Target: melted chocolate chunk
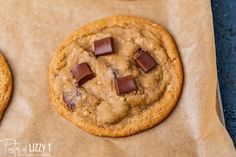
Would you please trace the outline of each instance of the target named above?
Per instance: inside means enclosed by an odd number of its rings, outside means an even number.
[[[71,70],[71,72],[73,76],[76,80],[77,81],[79,86],[83,85],[84,83],[93,78],[94,78],[94,75],[89,65],[85,62],[83,62],[83,63],[75,65]]]
[[[70,111],[74,111],[76,107],[76,103],[81,99],[81,92],[80,94],[78,87],[77,89],[73,89],[72,91],[64,93],[63,95],[63,99],[64,101],[67,105],[67,106]]]
[[[137,90],[137,88],[135,80],[133,77],[134,76],[129,75],[124,77],[119,78],[115,78],[114,83],[115,81],[116,90],[118,95],[124,94]]]
[[[95,53],[96,56],[106,55],[109,54],[114,53],[114,45],[113,38],[111,37],[108,37],[94,41],[94,45]]]
[[[64,96],[63,95],[63,99],[65,103],[66,103],[68,108],[70,111],[74,111],[75,109],[75,103],[72,101],[68,100],[68,98]]]
[[[137,51],[137,52],[134,56],[134,60],[138,67],[139,66],[141,68],[144,73],[146,73],[153,69],[156,65],[157,67],[157,62],[155,60],[148,52],[144,50],[139,48]]]

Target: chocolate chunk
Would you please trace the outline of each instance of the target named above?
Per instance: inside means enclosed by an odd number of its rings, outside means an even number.
[[[130,92],[137,90],[137,85],[136,87],[135,79],[130,75],[127,76],[119,78],[115,78],[114,83],[115,81],[116,90],[118,95],[124,94]]]
[[[70,111],[74,111],[76,107],[76,104],[80,101],[81,97],[81,94],[78,88],[74,88],[76,89],[73,89],[70,91],[65,92],[63,95],[63,99],[65,103],[66,103],[68,108]]]
[[[138,49],[136,54],[134,56],[134,60],[139,67],[141,68],[144,73],[146,73],[153,69],[157,64],[157,63],[151,55],[146,51],[142,49]]]
[[[95,53],[96,56],[106,55],[109,54],[114,53],[114,45],[113,38],[111,37],[107,37],[99,40],[94,41],[94,45]]]
[[[94,77],[94,75],[89,65],[85,62],[83,62],[83,63],[75,65],[71,70],[71,72],[73,76],[76,80],[77,81],[79,86],[80,86],[86,82]]]
[[[66,103],[68,108],[70,111],[74,111],[75,109],[75,103],[73,101],[69,100],[69,98],[67,96],[63,95],[63,99],[65,103]]]

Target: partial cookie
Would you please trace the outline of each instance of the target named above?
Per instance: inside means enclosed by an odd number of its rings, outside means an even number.
[[[131,135],[142,131],[154,126],[167,117],[174,108],[180,95],[183,83],[183,76],[182,65],[176,45],[170,34],[162,27],[157,24],[143,18],[131,16],[113,16],[93,22],[82,27],[71,34],[59,47],[56,51],[52,59],[49,70],[49,94],[52,101],[58,112],[73,123],[92,134],[100,136],[105,136],[118,137]]]
[[[0,120],[2,119],[4,112],[5,111],[7,107],[11,96],[12,90],[12,76],[8,65],[3,55],[0,52]]]

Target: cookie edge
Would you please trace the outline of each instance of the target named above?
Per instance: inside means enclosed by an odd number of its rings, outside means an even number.
[[[5,94],[6,95],[2,98],[4,99],[0,101],[0,121],[1,121],[8,106],[12,95],[12,85],[13,87],[12,75],[9,65],[6,59],[2,53],[0,51],[0,65],[2,70],[3,68],[3,75],[5,75],[7,80],[7,92],[3,94]]]

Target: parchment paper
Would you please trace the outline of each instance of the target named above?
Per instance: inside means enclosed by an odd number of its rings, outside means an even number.
[[[14,139],[21,147],[36,143],[51,144],[49,155],[56,157],[236,157],[234,146],[228,134],[220,122],[215,109],[216,101],[216,63],[210,0],[93,0],[1,0],[0,5],[0,49],[6,56],[11,66],[14,77],[14,91],[11,103],[0,125],[0,156],[10,156],[12,152],[6,152],[3,141],[7,139]],[[120,138],[107,138],[90,135],[63,118],[53,108],[49,101],[48,92],[48,67],[54,51],[61,41],[76,28],[91,21],[107,16],[120,14],[129,15],[138,15],[149,19],[161,24],[169,30],[176,40],[181,55],[184,68],[185,79],[183,91],[177,106],[170,116],[163,122],[154,128],[130,137]],[[40,156],[44,156],[43,152],[39,152]],[[15,156],[20,155],[15,152]]]

